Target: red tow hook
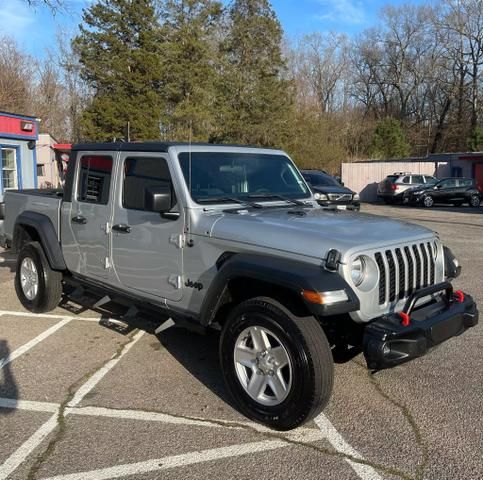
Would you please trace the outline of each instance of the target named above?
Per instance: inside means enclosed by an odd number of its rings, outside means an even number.
[[[458,290],[453,292],[453,297],[455,300],[455,301],[459,303],[463,303],[465,299],[465,295],[464,294],[461,290]]]
[[[398,314],[402,320],[401,323],[402,326],[406,327],[410,325],[410,317],[407,313],[403,312],[399,312]]]

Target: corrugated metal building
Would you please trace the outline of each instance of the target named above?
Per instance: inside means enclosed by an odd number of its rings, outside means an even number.
[[[7,189],[37,188],[37,179],[36,142],[38,138],[38,132],[39,120],[34,117],[4,112],[0,112],[0,168],[1,172],[0,179],[0,202],[3,201],[3,193]]]

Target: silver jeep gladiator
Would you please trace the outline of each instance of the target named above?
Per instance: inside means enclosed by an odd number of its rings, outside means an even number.
[[[123,308],[129,319],[143,314],[157,324],[156,333],[174,323],[221,330],[219,351],[222,373],[235,402],[244,414],[275,429],[288,430],[303,424],[321,412],[332,394],[334,357],[347,358],[363,352],[369,369],[377,370],[392,367],[425,354],[427,350],[477,324],[479,313],[470,295],[454,290],[449,281],[459,275],[460,265],[434,232],[420,226],[366,214],[325,210],[317,204],[298,169],[284,152],[270,149],[178,143],[104,143],[73,146],[64,190],[7,191],[5,199],[3,243],[18,252],[15,286],[20,302],[31,312],[46,312],[55,308],[66,297],[90,299],[90,305],[98,309]]]

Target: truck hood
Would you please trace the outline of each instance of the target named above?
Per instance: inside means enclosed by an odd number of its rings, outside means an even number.
[[[344,256],[359,251],[415,241],[434,237],[434,233],[425,227],[380,216],[361,213],[340,211],[331,211],[320,208],[292,208],[267,208],[263,210],[248,210],[237,213],[223,213],[216,215],[209,231],[212,238],[254,245],[259,248],[267,248],[320,259],[325,257],[328,250],[336,247]],[[203,232],[207,234],[207,227]]]

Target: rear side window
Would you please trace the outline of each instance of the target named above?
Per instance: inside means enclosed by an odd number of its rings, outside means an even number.
[[[124,167],[125,171],[123,193],[123,207],[128,209],[141,210],[146,210],[145,205],[145,201],[146,189],[155,186],[162,186],[171,182],[171,178],[166,160],[164,158],[150,157],[134,157],[125,159]]]
[[[402,178],[402,183],[409,184],[410,182],[410,177],[408,176],[406,176]]]
[[[413,175],[411,181],[412,179],[411,183],[415,183],[420,184],[424,183],[423,176],[421,175]]]
[[[463,187],[469,187],[473,186],[473,180],[471,179],[459,179],[458,181],[457,179],[458,185],[458,186]]]
[[[80,163],[79,186],[77,199],[81,202],[106,205],[108,203],[113,163],[112,156],[89,155],[81,157]]]

